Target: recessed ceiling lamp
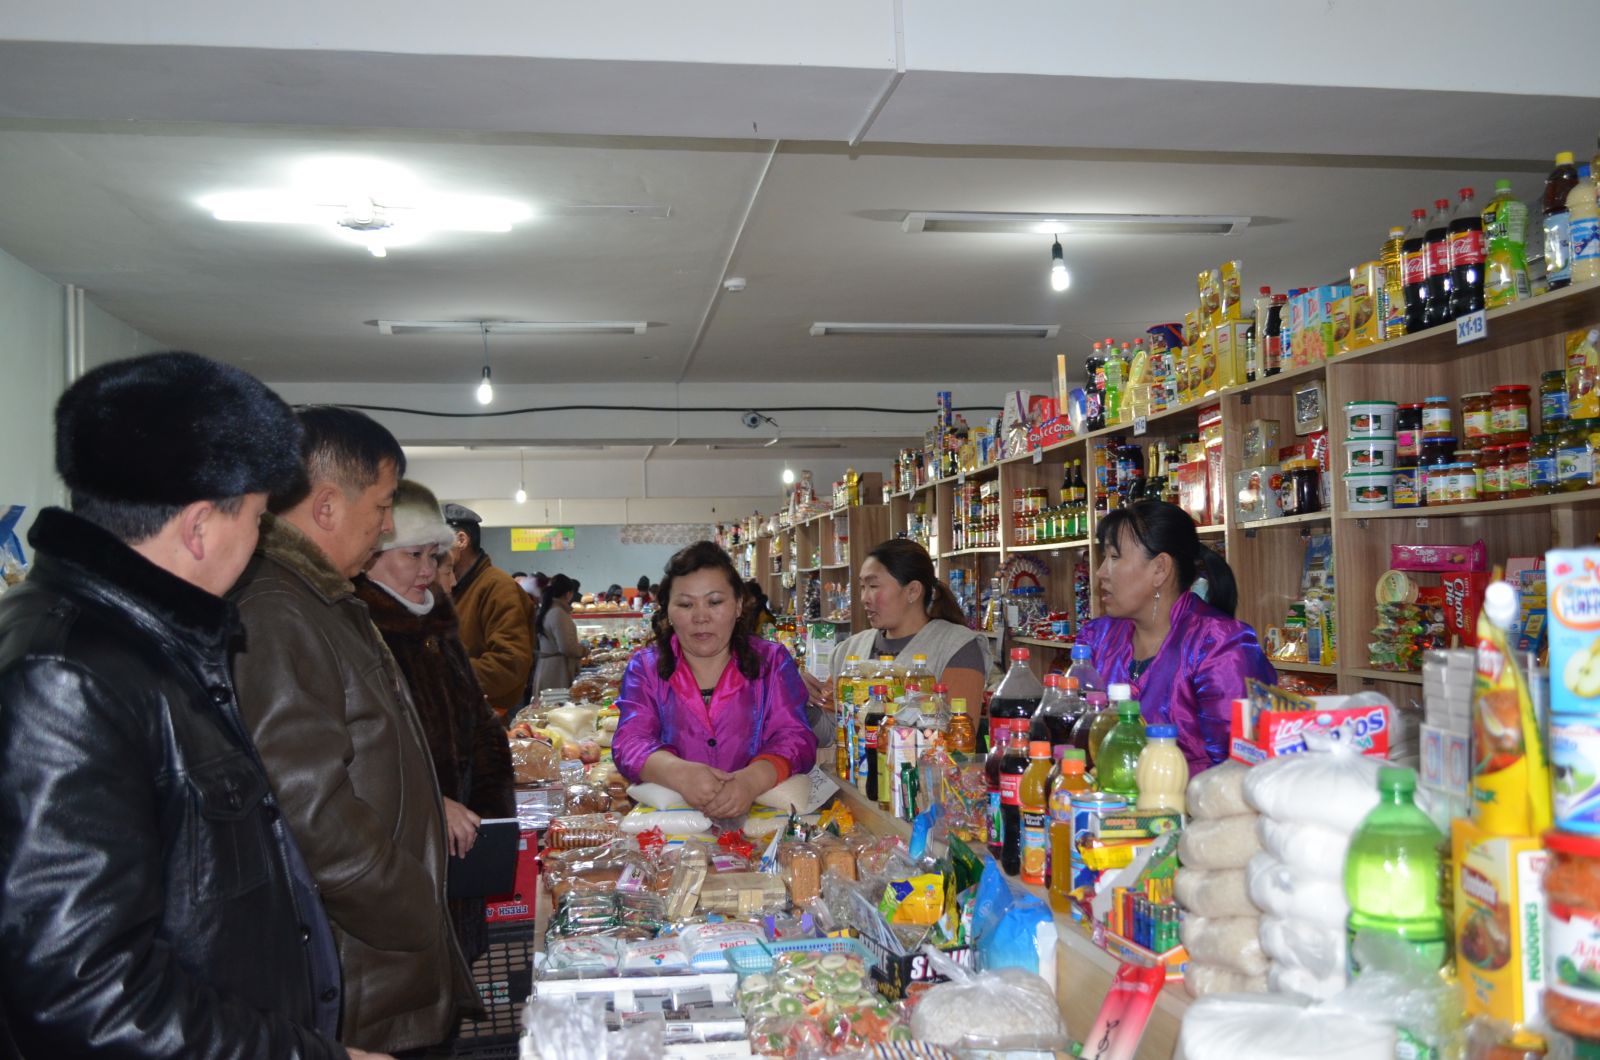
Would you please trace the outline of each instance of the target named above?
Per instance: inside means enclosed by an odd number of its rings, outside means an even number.
[[[476,390],[476,398],[479,404],[486,406],[492,403],[494,395],[489,362],[488,335],[487,327],[482,330],[483,348],[483,361],[481,381]]]
[[[811,325],[809,330],[812,337],[833,336],[882,336],[1034,338],[1055,338],[1060,326],[1053,324],[966,324],[918,323],[818,322]]]
[[[198,203],[218,220],[323,227],[368,250],[375,257],[384,258],[390,248],[413,244],[419,236],[438,231],[505,232],[533,215],[527,205],[499,198],[441,193],[421,188],[408,170],[367,158],[319,158],[296,167],[288,188],[221,193],[201,198]]]
[[[900,227],[907,233],[930,232],[1025,234],[1124,235],[1165,235],[1188,234],[1234,235],[1247,226],[1253,218],[1242,215],[1172,215],[1150,214],[1030,213],[975,211],[918,211],[907,213]]]
[[[409,320],[377,320],[376,324],[382,334],[439,333],[457,332],[468,333],[536,334],[645,334],[649,323],[641,321],[575,321],[571,322],[527,321]]]
[[[1059,292],[1068,290],[1071,280],[1070,275],[1065,265],[1062,245],[1057,237],[1053,243],[1051,253],[1050,283],[1053,290]]]
[[[522,447],[519,447],[519,485],[513,496],[514,501],[519,505],[526,504],[527,494],[525,488],[525,453]]]

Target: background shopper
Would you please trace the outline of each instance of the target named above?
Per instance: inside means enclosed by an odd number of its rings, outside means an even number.
[[[557,574],[550,581],[541,599],[534,624],[538,632],[539,655],[535,678],[535,693],[548,689],[570,687],[587,652],[580,640],[571,612],[577,584],[563,574]]]
[[[528,621],[533,606],[526,592],[505,572],[496,567],[481,547],[481,519],[475,511],[458,504],[445,505],[445,518],[456,534],[452,561],[457,582],[452,594],[461,627],[461,638],[479,682],[494,709],[504,717],[522,706],[534,659],[534,646]]]

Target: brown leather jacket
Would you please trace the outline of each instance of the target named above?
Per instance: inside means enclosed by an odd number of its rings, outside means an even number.
[[[486,553],[482,554],[454,588],[453,598],[460,625],[460,636],[477,679],[492,706],[502,713],[519,709],[526,701],[525,693],[535,654],[530,622],[533,600],[506,572],[496,568]]]
[[[446,855],[442,804],[423,733],[404,682],[351,582],[332,569],[319,549],[290,524],[267,516],[254,560],[232,593],[245,629],[245,648],[234,659],[239,702],[292,831],[316,880],[335,933],[345,978],[341,1041],[363,1049],[393,1052],[438,1044],[446,1038],[462,1008],[478,1009],[477,994],[450,925],[445,901]]]

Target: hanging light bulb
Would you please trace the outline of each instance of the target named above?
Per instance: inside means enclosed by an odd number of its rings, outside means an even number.
[[[525,451],[519,447],[519,485],[514,494],[514,501],[519,505],[526,504],[527,494],[525,488]]]
[[[525,489],[520,484],[514,495],[514,502],[520,505],[526,503],[527,495]]]
[[[491,380],[490,368],[485,364],[482,373],[482,379],[476,390],[476,400],[482,405],[488,405],[493,402],[494,392]]]
[[[1063,250],[1058,238],[1053,243],[1051,254],[1052,261],[1050,273],[1050,280],[1053,291],[1064,291],[1069,288],[1071,280],[1070,275],[1065,265]]]
[[[782,472],[782,482],[786,485],[792,485],[795,481],[796,476],[793,470],[786,466]]]

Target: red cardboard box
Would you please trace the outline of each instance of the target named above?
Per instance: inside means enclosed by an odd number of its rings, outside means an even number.
[[[1487,571],[1487,550],[1484,542],[1480,540],[1469,546],[1435,545],[1390,545],[1390,568],[1397,570],[1421,572]]]
[[[1331,705],[1343,701],[1345,697],[1314,697],[1331,702],[1329,708],[1312,711],[1263,711],[1252,720],[1249,715],[1250,703],[1245,699],[1234,699],[1230,739],[1230,758],[1253,765],[1271,758],[1306,751],[1306,734],[1312,732],[1322,732],[1341,739],[1345,737],[1345,722],[1350,722],[1349,738],[1362,754],[1382,758],[1388,758],[1390,724],[1387,709],[1380,705],[1354,708],[1344,708]]]
[[[1030,398],[1029,405],[1028,447],[1030,451],[1063,442],[1072,435],[1068,418],[1062,415],[1055,399],[1050,397],[1037,396]]]
[[[536,903],[539,871],[538,856],[538,832],[524,829],[520,834],[514,888],[510,894],[487,898],[485,908],[485,920],[489,922],[532,920],[536,918]]]
[[[1459,637],[1459,643],[1464,647],[1475,647],[1478,618],[1486,588],[1490,581],[1490,574],[1480,571],[1445,573],[1441,578],[1445,604],[1445,620],[1447,635]]]

